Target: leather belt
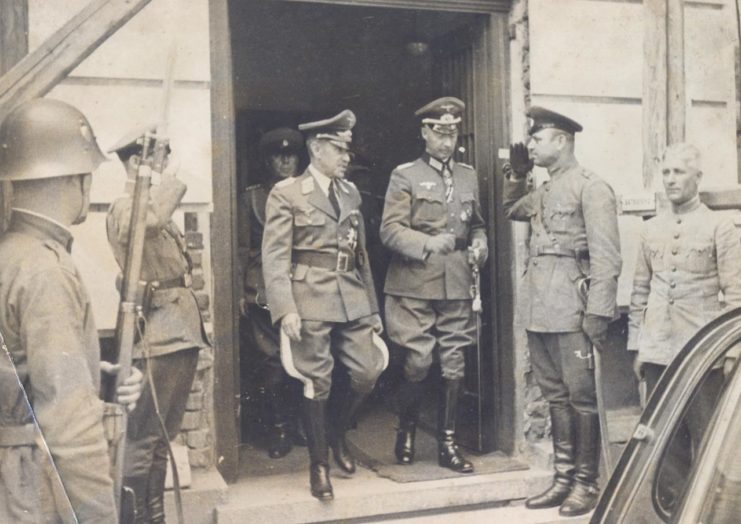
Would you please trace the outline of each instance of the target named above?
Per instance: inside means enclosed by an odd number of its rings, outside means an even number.
[[[530,250],[530,256],[533,257],[548,255],[576,258],[576,252],[574,249],[558,247],[554,246],[532,246]]]
[[[163,290],[175,288],[189,288],[192,283],[192,277],[189,272],[179,277],[173,279],[160,281],[151,281],[150,284],[155,290]]]
[[[353,271],[355,268],[355,257],[348,253],[340,251],[336,254],[311,251],[298,251],[293,253],[292,263],[297,264],[301,264],[313,267],[321,268],[333,271],[342,272]]]
[[[34,446],[36,443],[36,431],[34,423],[28,423],[30,424],[11,426],[0,426],[0,447]]]
[[[464,251],[468,249],[468,243],[467,239],[461,238],[456,238],[455,241],[455,248],[453,249],[460,251]]]

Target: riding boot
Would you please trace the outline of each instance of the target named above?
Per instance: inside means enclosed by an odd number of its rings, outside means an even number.
[[[474,471],[473,464],[463,456],[455,442],[455,428],[456,416],[461,380],[449,380],[445,379],[443,386],[443,400],[440,421],[440,431],[438,443],[438,462],[441,467],[445,467],[457,472],[464,473],[470,473]]]
[[[576,419],[577,436],[576,469],[574,475],[574,485],[571,492],[560,507],[559,514],[563,516],[576,516],[583,515],[592,511],[598,502],[599,492],[597,481],[599,473],[600,441],[600,430],[599,417],[597,413],[582,413],[576,412]]]
[[[526,500],[525,506],[530,509],[536,509],[560,506],[572,490],[574,470],[574,437],[573,432],[574,418],[573,409],[568,406],[551,406],[550,410],[554,456],[554,466],[555,472],[554,479],[550,487],[543,492]]]
[[[351,474],[356,471],[355,461],[347,446],[346,437],[346,433],[352,423],[355,413],[366,397],[366,394],[361,394],[351,389],[343,397],[339,403],[337,416],[334,421],[331,433],[331,445],[333,456],[337,465],[344,471]]]
[[[267,391],[268,407],[269,412],[268,417],[271,422],[268,432],[268,454],[270,458],[276,459],[281,458],[288,454],[292,448],[291,438],[289,437],[286,413],[286,400],[282,385],[278,386]]]
[[[395,447],[395,455],[399,464],[410,465],[413,463],[415,454],[415,442],[416,426],[418,419],[424,388],[422,382],[413,382],[406,380],[401,384],[398,394],[400,407],[399,418],[399,425],[397,432]]]
[[[307,432],[308,448],[310,459],[310,483],[312,496],[320,500],[324,501],[333,499],[333,491],[329,476],[328,449],[326,435],[326,400],[314,400],[304,398],[302,412],[304,419],[304,426]]]
[[[125,477],[123,480],[123,485],[131,489],[134,494],[134,524],[147,524],[149,521],[149,516],[147,510],[148,484],[149,481],[147,476],[137,476],[133,477]]]
[[[150,524],[165,524],[164,495],[165,482],[167,471],[168,462],[166,457],[158,457],[156,454],[150,469],[147,503]]]

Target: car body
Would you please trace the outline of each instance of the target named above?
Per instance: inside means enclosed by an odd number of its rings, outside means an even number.
[[[637,426],[604,490],[590,522],[595,523],[730,523],[741,522],[741,366],[737,357],[741,341],[741,308],[736,308],[713,320],[692,338],[663,374],[643,413]],[[699,389],[707,386],[710,375],[723,378],[708,423],[700,442],[688,442],[682,432],[691,403],[697,398]]]

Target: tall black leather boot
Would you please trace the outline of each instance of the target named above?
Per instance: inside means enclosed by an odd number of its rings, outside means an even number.
[[[138,476],[134,477],[125,477],[123,480],[123,484],[132,490],[134,494],[134,524],[147,524],[149,521],[149,517],[147,509],[148,487],[149,480],[147,476]]]
[[[339,402],[337,414],[333,421],[333,425],[331,433],[331,447],[333,456],[338,466],[344,471],[351,474],[356,471],[356,467],[354,458],[348,448],[346,440],[346,433],[352,423],[355,414],[367,395],[359,393],[350,389]]]
[[[268,454],[270,458],[276,459],[281,458],[288,454],[292,448],[292,444],[288,429],[285,393],[281,383],[278,387],[272,388],[266,391],[268,408],[270,412],[268,415],[270,422],[270,426],[268,430]]]
[[[575,467],[574,462],[574,413],[571,406],[551,406],[550,410],[554,456],[554,465],[555,473],[552,485],[542,493],[527,499],[525,504],[527,508],[532,509],[547,508],[560,506],[571,492]]]
[[[600,441],[600,427],[598,414],[582,413],[576,412],[577,439],[576,460],[576,469],[574,475],[574,485],[571,492],[560,507],[559,514],[563,516],[576,516],[583,515],[592,511],[598,502],[599,492],[597,481],[599,473]]]
[[[326,400],[316,400],[303,398],[302,414],[307,435],[307,441],[310,460],[310,483],[312,496],[320,500],[325,501],[333,499],[333,491],[329,476],[328,446],[326,436]]]
[[[399,386],[398,395],[400,408],[399,417],[399,428],[398,426],[395,447],[395,455],[399,464],[410,465],[413,463],[415,454],[415,441],[416,427],[418,419],[424,387],[422,382],[413,382],[406,380]]]
[[[457,472],[464,473],[470,473],[474,471],[473,464],[466,459],[459,450],[455,442],[455,427],[457,410],[461,381],[462,380],[443,380],[443,400],[440,421],[440,432],[438,442],[438,462],[441,467],[445,467]]]
[[[147,504],[149,516],[149,524],[165,524],[164,496],[164,489],[168,463],[166,455],[163,457],[158,457],[155,451],[155,457],[151,466],[149,478]]]

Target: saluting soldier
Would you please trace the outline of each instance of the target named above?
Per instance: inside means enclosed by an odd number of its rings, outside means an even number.
[[[199,350],[208,346],[198,305],[191,286],[191,262],[183,235],[171,218],[188,187],[177,178],[173,169],[166,169],[159,177],[154,173],[147,213],[146,234],[142,259],[141,280],[147,282],[147,300],[144,306],[145,324],[142,338],[134,348],[134,365],[145,372],[145,387],[141,400],[129,418],[127,444],[125,454],[124,484],[132,488],[136,497],[136,522],[161,523],[165,522],[164,503],[164,489],[168,460],[168,441],[161,428],[155,408],[154,391],[157,396],[156,401],[170,440],[178,435],[184,414],[185,407],[197,366]],[[154,132],[156,126],[149,126],[127,134],[108,151],[117,155],[126,168],[128,179],[124,195],[113,202],[107,216],[108,239],[119,266],[124,269],[129,233],[134,184],[142,153],[141,139],[146,132]]]
[[[89,296],[70,254],[73,238],[69,226],[83,222],[87,215],[92,174],[105,159],[98,146],[89,123],[81,112],[64,102],[40,98],[22,104],[7,116],[0,127],[0,179],[13,182],[12,215],[9,228],[0,239],[0,328],[10,354],[0,348],[0,523],[80,522],[104,524],[118,522],[103,420],[104,404],[100,399],[101,369],[116,370],[100,360],[99,340]],[[135,369],[118,392],[118,401],[133,409],[141,391],[141,372]],[[48,455],[42,441],[48,446]]]
[[[354,413],[371,390],[388,361],[388,354],[378,335],[382,330],[369,262],[365,247],[365,230],[360,208],[361,198],[356,186],[342,179],[350,160],[349,148],[356,119],[351,110],[345,110],[332,118],[300,125],[299,129],[306,133],[310,164],[302,175],[284,180],[275,185],[268,198],[262,250],[263,270],[272,322],[280,323],[282,362],[287,372],[304,383],[304,423],[308,438],[311,494],[321,500],[331,500],[333,495],[329,474],[327,438],[325,434],[326,406],[330,392],[334,359],[338,358],[350,374],[350,391],[341,397],[341,404],[331,425],[329,440],[336,463],[346,473],[355,472],[355,463],[344,439]]]
[[[299,131],[288,128],[277,128],[266,133],[260,138],[259,151],[264,171],[263,180],[259,183],[248,187],[242,196],[243,209],[249,224],[246,241],[248,250],[245,264],[243,298],[241,307],[250,349],[245,355],[245,367],[249,367],[249,374],[257,379],[265,391],[269,412],[268,453],[271,458],[280,458],[289,453],[292,447],[292,440],[305,446],[305,439],[299,435],[300,426],[289,427],[289,414],[297,414],[293,404],[301,401],[293,385],[296,381],[287,376],[281,365],[279,329],[272,323],[266,297],[262,266],[261,248],[266,217],[266,203],[269,192],[277,182],[298,175],[299,154],[303,147],[303,137]]]
[[[414,114],[421,119],[421,135],[425,142],[425,153],[413,162],[399,166],[391,173],[380,232],[382,242],[393,252],[385,283],[385,315],[389,338],[407,351],[404,372],[405,379],[399,389],[400,417],[394,453],[400,464],[412,464],[415,456],[415,433],[423,392],[422,382],[427,375],[433,360],[433,351],[438,350],[443,381],[438,438],[438,465],[463,473],[473,472],[473,465],[461,453],[455,441],[456,413],[464,370],[464,351],[476,344],[471,292],[472,280],[472,264],[482,265],[488,256],[485,227],[480,208],[478,177],[473,167],[453,160],[464,103],[455,97],[444,97],[427,104]]]
[[[549,403],[554,447],[555,480],[546,491],[526,500],[526,506],[531,509],[560,506],[559,513],[565,517],[588,513],[596,504],[599,492],[597,484],[600,446],[600,431],[593,366],[592,345],[601,351],[605,340],[608,324],[616,315],[617,280],[621,269],[621,260],[615,195],[611,187],[594,173],[579,165],[574,153],[575,133],[582,131],[582,126],[570,118],[541,107],[532,107],[528,114],[532,121],[528,146],[517,144],[510,148],[510,165],[504,185],[504,210],[509,219],[530,222],[531,234],[526,279],[528,298],[525,320],[533,372],[544,396]],[[529,192],[526,179],[534,164],[548,170],[551,179]],[[586,279],[589,283],[588,295],[582,293]]]
[[[647,394],[651,394],[664,370],[683,347],[703,326],[727,310],[741,305],[741,242],[739,233],[730,217],[708,209],[699,199],[699,184],[703,176],[700,151],[694,146],[684,142],[668,146],[662,157],[662,180],[670,208],[645,223],[641,235],[630,305],[628,350],[635,352],[636,372],[646,380]],[[722,369],[718,368],[706,379],[688,414],[688,428],[693,446],[698,446],[708,422],[723,381]]]

